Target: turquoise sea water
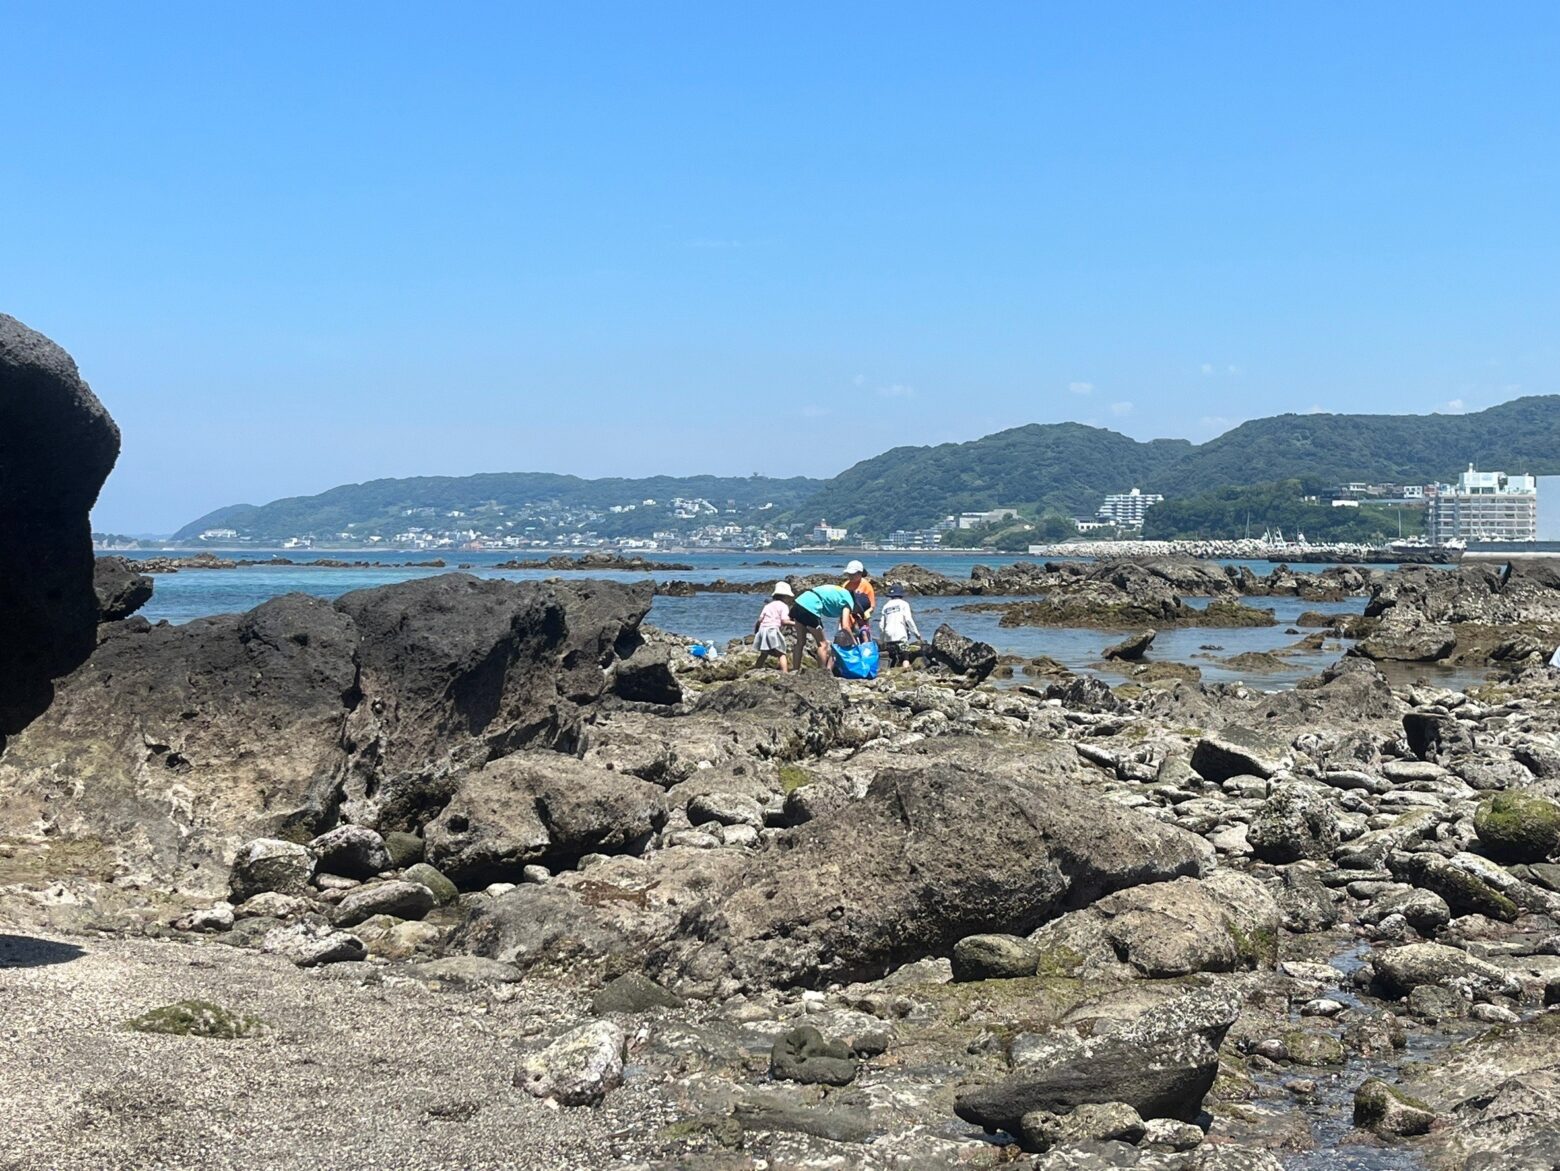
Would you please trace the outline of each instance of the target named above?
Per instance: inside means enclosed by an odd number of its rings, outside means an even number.
[[[457,570],[480,577],[519,580],[588,576],[622,581],[643,580],[646,574],[596,571],[586,575],[544,570],[499,570],[492,567],[515,556],[510,553],[445,553],[446,569],[415,568],[403,563],[429,560],[434,554],[382,552],[371,557],[388,565],[369,569],[316,568],[305,563],[320,559],[353,560],[359,555],[325,552],[285,554],[299,564],[220,570],[191,570],[155,575],[155,595],[141,613],[150,620],[181,623],[197,617],[246,610],[270,598],[296,591],[329,598],[354,590]],[[753,581],[754,595],[704,594],[688,597],[657,597],[648,619],[652,624],[721,647],[729,640],[750,633],[768,585],[781,576],[839,571],[839,558],[814,554],[692,553],[650,558],[694,565],[691,571],[652,575],[661,579]],[[1234,630],[1190,628],[1161,631],[1150,658],[1197,663],[1207,681],[1242,679],[1261,688],[1286,687],[1337,659],[1341,647],[1333,641],[1326,651],[1288,657],[1285,671],[1249,675],[1220,666],[1216,660],[1247,651],[1276,651],[1297,642],[1299,635],[1285,632],[1302,611],[1359,612],[1364,602],[1314,603],[1275,597],[1252,602],[1275,610],[1279,626]],[[989,642],[1004,653],[1030,657],[1045,654],[1077,670],[1095,670],[1104,647],[1119,639],[1121,633],[1083,629],[1002,628],[995,614],[966,613],[958,609],[972,598],[911,598],[918,623],[927,636],[944,620],[966,635]],[[975,564],[1008,564],[1016,558],[966,554],[903,553],[867,560],[868,570],[881,572],[894,563],[912,562],[955,578],[967,578]],[[1244,562],[1259,576],[1273,567],[1265,562]],[[249,551],[217,553],[237,559],[261,556]],[[1297,572],[1321,570],[1323,565],[1294,566]],[[783,567],[759,565],[765,560],[785,563]],[[127,553],[128,558],[169,555]]]

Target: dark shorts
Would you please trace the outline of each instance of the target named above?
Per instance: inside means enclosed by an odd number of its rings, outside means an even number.
[[[793,605],[791,609],[791,616],[798,626],[809,629],[821,629],[823,624],[822,619],[802,607]]]

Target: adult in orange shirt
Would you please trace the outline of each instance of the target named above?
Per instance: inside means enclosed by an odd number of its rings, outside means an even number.
[[[870,622],[876,607],[876,592],[860,560],[852,560],[845,567],[846,578],[841,584],[842,588],[855,595],[864,595],[867,600],[867,608],[859,624],[858,641],[865,641],[871,638]]]

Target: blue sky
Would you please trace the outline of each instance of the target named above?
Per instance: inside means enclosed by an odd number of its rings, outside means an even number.
[[[1079,419],[1135,435],[1207,438],[1242,419],[1285,411],[1468,411],[1560,386],[1560,100],[1560,8],[1552,4],[725,4],[71,3],[0,1],[6,64],[0,71],[0,307],[66,344],[125,431],[125,451],[94,519],[114,531],[167,531],[205,511],[385,475],[543,469],[593,475],[701,472],[826,475],[893,445],[964,439],[1025,422]]]

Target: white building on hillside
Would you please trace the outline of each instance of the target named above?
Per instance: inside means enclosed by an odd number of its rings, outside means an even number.
[[[1136,486],[1128,492],[1107,495],[1096,516],[1101,522],[1121,528],[1141,528],[1147,508],[1165,500],[1161,494],[1145,494]]]
[[[1436,485],[1432,496],[1428,491],[1427,533],[1432,544],[1444,545],[1454,540],[1469,541],[1529,542],[1537,539],[1537,482],[1531,475],[1509,475],[1503,472],[1478,472],[1471,464],[1454,485]]]

